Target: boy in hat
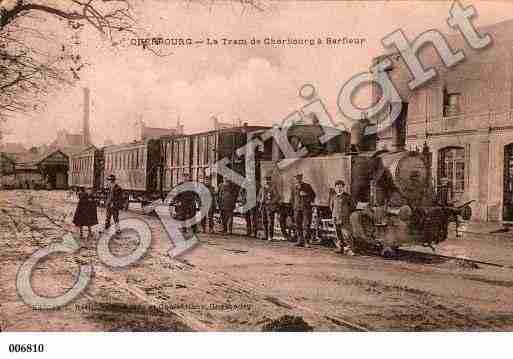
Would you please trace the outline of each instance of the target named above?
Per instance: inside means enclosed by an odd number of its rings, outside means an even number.
[[[344,191],[345,183],[341,180],[337,180],[335,183],[335,194],[330,204],[332,214],[333,222],[335,226],[337,238],[335,244],[337,248],[337,252],[340,253],[350,255],[354,255],[353,248],[353,238],[351,233],[350,216],[355,208],[354,202],[349,194]]]
[[[116,183],[116,179],[115,175],[111,175],[107,177],[107,189],[108,189],[106,201],[106,211],[107,209],[105,224],[105,230],[109,230],[111,223],[111,218],[113,218],[115,223],[116,231],[116,235],[121,233],[119,225],[119,212],[123,205],[124,200],[123,195],[123,191],[121,187]]]
[[[291,202],[294,213],[294,219],[298,241],[295,246],[300,246],[309,247],[308,241],[311,234],[312,208],[312,204],[316,196],[316,195],[310,184],[303,182],[303,174],[298,174],[295,176],[296,182],[291,194]]]

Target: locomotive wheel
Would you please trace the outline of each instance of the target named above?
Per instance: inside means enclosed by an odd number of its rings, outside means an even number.
[[[384,247],[381,252],[381,256],[387,259],[391,259],[396,257],[396,251],[394,248],[390,247],[386,246],[388,247]]]

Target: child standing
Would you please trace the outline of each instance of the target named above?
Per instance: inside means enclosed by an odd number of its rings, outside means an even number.
[[[86,193],[82,187],[79,193],[79,201],[73,219],[73,223],[80,228],[80,239],[83,235],[82,227],[87,226],[88,228],[88,238],[92,237],[92,231],[91,227],[98,224],[97,209],[97,205],[94,197],[92,193],[92,190],[88,189]]]
[[[350,255],[354,255],[353,248],[353,240],[351,232],[350,217],[351,213],[355,210],[355,205],[350,195],[344,191],[345,187],[345,183],[341,180],[335,181],[335,192],[334,197],[331,202],[332,217],[335,225],[337,237],[335,244],[339,253]]]

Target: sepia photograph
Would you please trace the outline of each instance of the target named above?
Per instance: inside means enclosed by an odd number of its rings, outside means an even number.
[[[131,333],[193,332],[192,344],[208,332],[228,333],[227,343],[252,333],[243,346],[255,344],[264,332],[294,332],[288,343],[336,332],[341,341],[377,338],[388,333],[428,333],[510,332],[513,328],[513,9],[512,1],[463,1],[93,0],[0,0],[0,341],[8,358],[49,355],[65,337],[24,337],[22,333],[89,334],[92,348],[116,333],[134,344],[141,336]],[[90,350],[80,335],[66,343]],[[396,346],[383,337],[377,346]],[[265,335],[271,341],[283,334]]]

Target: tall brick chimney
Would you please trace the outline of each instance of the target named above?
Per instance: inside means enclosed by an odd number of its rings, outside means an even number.
[[[90,124],[89,120],[90,114],[90,92],[89,88],[85,87],[84,89],[83,87],[84,95],[84,101],[83,126],[82,132],[83,140],[83,144],[85,145],[89,145],[91,144],[90,133]]]

